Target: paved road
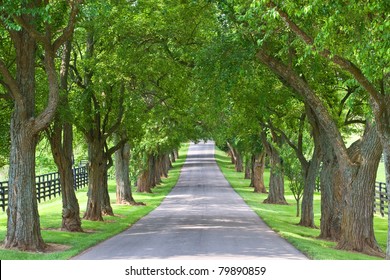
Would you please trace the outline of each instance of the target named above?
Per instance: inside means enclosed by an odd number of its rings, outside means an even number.
[[[265,225],[263,221],[250,209],[231,187],[220,171],[214,159],[214,142],[190,145],[187,159],[177,185],[158,208],[139,221],[126,231],[90,249],[74,258],[91,260],[98,259],[229,259],[253,259],[257,258],[268,259],[306,259],[306,257]]]

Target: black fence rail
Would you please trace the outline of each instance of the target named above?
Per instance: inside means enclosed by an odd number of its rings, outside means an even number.
[[[8,181],[4,181],[6,182],[0,182],[0,207],[1,207],[4,212],[5,210],[5,209],[8,204]]]
[[[61,187],[58,172],[48,173],[49,174],[40,175],[36,177],[36,183],[37,199],[39,203],[43,201],[49,200],[56,197],[61,195]],[[86,166],[81,166],[73,169],[74,179],[74,189],[77,190],[84,187],[88,184],[88,175]],[[4,212],[8,204],[8,181],[0,182],[0,206]]]
[[[49,200],[61,194],[61,188],[59,179],[59,175],[56,171],[55,173],[50,173],[42,175],[36,176],[36,183],[37,199],[39,203],[43,201]]]
[[[378,182],[376,182],[375,194],[374,211],[375,213],[379,213],[382,217],[389,214],[389,198],[387,194],[387,188],[386,183]]]

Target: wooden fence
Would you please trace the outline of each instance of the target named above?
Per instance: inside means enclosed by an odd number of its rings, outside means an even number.
[[[36,183],[37,199],[39,203],[53,198],[61,194],[61,189],[58,172],[57,172],[40,175],[36,177]],[[82,188],[88,184],[88,177],[87,170],[86,166],[81,166],[73,169],[74,179],[74,189],[76,190]],[[0,206],[4,212],[8,203],[8,181],[4,182],[0,182]]]
[[[379,213],[382,217],[389,214],[389,197],[388,199],[386,184],[381,182],[376,182],[375,194],[374,211],[375,213]]]

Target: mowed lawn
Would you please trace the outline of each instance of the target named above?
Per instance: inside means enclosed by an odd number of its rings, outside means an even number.
[[[235,171],[229,157],[222,151],[216,149],[215,159],[226,178],[237,192],[246,202],[271,228],[301,251],[311,259],[320,260],[373,260],[378,258],[359,253],[337,250],[335,249],[336,243],[329,241],[318,239],[320,233],[319,229],[308,228],[297,225],[300,219],[296,215],[296,202],[291,192],[288,187],[288,182],[285,182],[285,197],[290,205],[274,205],[261,203],[267,198],[267,194],[260,194],[254,193],[252,188],[249,187],[250,180],[244,179],[244,174]],[[376,239],[385,253],[386,247],[388,225],[387,217],[383,217],[376,215],[374,219],[375,231]],[[320,223],[320,194],[316,193],[314,198],[315,220],[316,226],[319,227]],[[266,186],[268,186],[269,176],[269,170],[265,175],[265,180]]]
[[[112,206],[115,216],[105,216],[104,221],[100,222],[82,220],[83,233],[74,233],[62,231],[59,229],[61,225],[61,197],[56,198],[39,204],[39,211],[43,238],[50,248],[57,251],[52,252],[40,253],[22,252],[15,250],[4,250],[1,241],[0,260],[37,260],[41,259],[46,260],[61,260],[68,259],[110,237],[123,231],[157,207],[175,185],[179,177],[181,168],[185,161],[189,145],[184,143],[179,151],[179,159],[174,163],[174,167],[170,170],[168,178],[164,179],[162,184],[155,187],[152,194],[137,193],[134,187],[132,190],[134,198],[138,202],[144,202],[147,206],[137,206],[119,205],[115,204],[115,180],[109,180],[109,189]],[[77,196],[80,206],[81,216],[83,215],[87,201],[87,188],[77,191]],[[4,241],[6,233],[7,216],[4,212],[0,212],[0,240]]]

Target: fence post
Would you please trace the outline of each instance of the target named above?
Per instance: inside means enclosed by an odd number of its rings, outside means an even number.
[[[3,185],[2,181],[1,183],[0,181],[0,190],[1,206],[4,213],[5,210],[5,191]]]
[[[383,195],[382,188],[383,183],[379,183],[380,200],[380,213],[382,217],[385,215],[385,207],[384,202],[385,204],[385,196]],[[384,191],[386,191],[386,187],[383,187]]]

